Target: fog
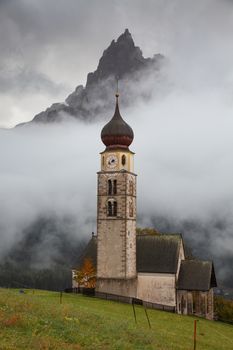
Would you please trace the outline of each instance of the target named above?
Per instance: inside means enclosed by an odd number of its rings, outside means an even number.
[[[220,276],[227,274],[227,266],[221,266],[221,259],[231,258],[233,251],[233,224],[232,220],[233,202],[232,176],[233,172],[232,148],[233,144],[232,135],[233,122],[232,117],[232,108],[220,94],[207,92],[194,95],[189,93],[174,91],[159,101],[153,100],[147,105],[141,103],[128,110],[121,110],[122,114],[134,129],[135,139],[131,147],[135,153],[135,171],[138,175],[138,226],[153,226],[163,231],[168,228],[170,232],[181,232],[198,255],[210,259],[218,259]],[[0,150],[1,164],[0,187],[1,199],[0,208],[1,246],[2,254],[16,242],[22,238],[23,229],[34,222],[39,217],[45,217],[71,218],[72,225],[71,237],[90,237],[92,231],[96,232],[96,173],[99,169],[99,152],[105,149],[100,139],[100,132],[104,122],[87,125],[75,121],[49,126],[33,126],[11,130],[2,130],[0,137]]]
[[[1,16],[6,15],[0,25],[0,35],[2,48],[1,66],[5,67],[11,51],[11,69],[1,69],[0,74],[1,88],[0,94],[1,108],[0,119],[1,125],[10,126],[18,122],[31,119],[34,114],[56,100],[64,99],[77,84],[85,82],[86,73],[95,69],[99,58],[112,39],[117,37],[127,26],[131,32],[136,44],[140,46],[146,56],[160,52],[167,57],[158,80],[140,80],[139,92],[150,86],[152,99],[146,103],[133,101],[130,108],[121,110],[123,116],[134,130],[136,136],[131,148],[135,153],[135,171],[138,175],[138,226],[153,226],[163,231],[178,231],[182,233],[197,255],[215,260],[218,267],[218,275],[222,278],[232,279],[231,265],[233,253],[233,185],[232,135],[233,125],[233,46],[232,42],[233,22],[233,1],[161,1],[133,1],[111,2],[101,1],[104,6],[99,7],[99,2],[93,0],[89,6],[83,1],[69,1],[69,6],[61,1],[54,11],[54,0],[50,3],[43,21],[35,19],[35,13],[45,14],[44,1],[35,8],[22,1],[13,1],[0,1]],[[35,126],[0,131],[0,228],[1,240],[0,255],[5,254],[12,244],[20,240],[23,229],[32,223],[40,216],[72,217],[73,223],[72,236],[86,237],[95,230],[96,208],[96,173],[99,169],[99,152],[104,149],[100,139],[100,131],[104,124],[103,120],[95,124],[84,124],[73,121],[51,126]],[[19,79],[18,66],[19,61],[32,78],[25,80],[25,73]],[[17,37],[23,44],[23,55],[17,53]],[[11,29],[11,39],[2,36],[6,27]],[[64,26],[57,25],[62,17]],[[104,15],[107,22],[98,21]],[[24,22],[25,10],[29,17]],[[30,28],[32,34],[26,35]],[[40,31],[43,23],[44,31]],[[110,119],[111,113],[105,119]]]

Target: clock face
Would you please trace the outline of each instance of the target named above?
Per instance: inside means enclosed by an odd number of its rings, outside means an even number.
[[[112,154],[113,155],[109,155],[107,158],[107,167],[113,169],[111,168],[115,168],[116,167],[118,163],[118,159],[116,155]]]

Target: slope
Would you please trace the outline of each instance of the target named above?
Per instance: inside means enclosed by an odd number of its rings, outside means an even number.
[[[60,293],[28,290],[25,294],[15,290],[8,290],[0,289],[0,329],[1,349],[86,349],[90,350],[131,349],[182,350],[193,349],[193,328],[194,318],[153,310],[147,310],[151,324],[151,330],[148,325],[143,308],[139,306],[136,307],[137,324],[135,324],[132,307],[131,305],[118,303],[76,295],[64,294],[60,304]],[[230,325],[199,319],[197,330],[197,350],[229,350],[233,348],[233,327]]]

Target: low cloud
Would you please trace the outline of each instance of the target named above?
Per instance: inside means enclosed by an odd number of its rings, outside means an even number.
[[[138,87],[136,83],[131,89],[145,90],[149,85],[152,98],[146,102],[142,100],[121,112],[135,131],[135,140],[131,148],[135,153],[135,171],[138,175],[138,224],[142,226],[153,225],[161,230],[181,231],[197,255],[215,260],[220,278],[232,279],[231,266],[233,253],[233,191],[232,187],[233,169],[232,151],[233,109],[232,97],[233,89],[233,50],[231,34],[233,29],[233,4],[229,1],[148,1],[142,13],[140,0],[114,5],[115,22],[110,15],[97,32],[92,34],[97,22],[86,21],[73,21],[64,13],[64,29],[54,25],[60,22],[62,12],[60,5],[55,14],[49,10],[45,18],[45,30],[41,31],[41,21],[36,21],[31,36],[26,35],[34,22],[35,8],[27,8],[33,12],[23,24],[24,12],[12,7],[14,0],[0,3],[9,12],[0,26],[12,29],[11,38],[3,38],[4,29],[0,31],[1,46],[13,49],[17,39],[22,40],[27,64],[31,71],[41,72],[57,85],[66,84],[68,80],[79,83],[87,72],[95,69],[97,60],[108,43],[128,26],[137,44],[143,48],[146,56],[160,51],[168,59],[155,83],[147,77]],[[0,254],[5,253],[13,244],[21,239],[23,230],[41,216],[71,217],[74,222],[74,235],[86,236],[95,229],[96,207],[96,173],[99,169],[98,152],[104,149],[100,139],[100,132],[104,122],[89,125],[73,122],[50,126],[38,126],[0,131],[0,227],[1,243]],[[34,110],[33,104],[38,103],[37,111],[40,111],[38,100],[28,95],[21,96],[19,103],[15,94],[12,98],[4,92],[1,96],[9,107],[1,110],[1,123],[5,126],[10,117],[12,124],[21,118],[29,119],[29,112]],[[90,19],[96,16],[95,5],[99,8],[97,19],[103,16],[103,7],[99,7],[99,2],[93,1],[93,8],[79,1],[81,15],[88,13]],[[44,108],[52,103],[52,94],[39,97]],[[77,28],[73,23],[78,23],[80,30],[78,39],[79,45],[74,46]],[[48,25],[51,12],[58,21]],[[53,66],[55,57],[59,57],[59,64]],[[69,11],[76,9],[74,1]],[[107,6],[107,13],[111,8],[112,4]],[[63,66],[71,67],[68,72]],[[72,26],[67,26],[66,18]],[[74,75],[75,67],[80,67]],[[19,37],[13,35],[17,30]],[[42,60],[43,52],[47,52]]]
[[[157,96],[145,105],[142,101],[134,108],[120,110],[122,114],[134,129],[135,139],[131,149],[136,152],[135,161],[135,171],[138,175],[138,226],[153,226],[161,230],[178,231],[182,233],[196,255],[216,260],[220,277],[229,277],[230,272],[226,265],[233,253],[233,191],[232,187],[233,163],[231,152],[233,145],[232,136],[233,122],[232,117],[233,109],[230,103],[226,103],[224,94],[220,91],[205,89],[189,92],[178,87],[158,101]],[[22,231],[41,216],[62,218],[70,217],[73,227],[72,236],[81,238],[89,237],[91,232],[96,230],[95,224],[96,214],[96,173],[99,169],[99,152],[104,149],[100,139],[100,132],[104,122],[87,125],[74,121],[57,125],[47,126],[40,125],[1,131],[0,146],[1,167],[0,184],[1,199],[0,208],[1,247],[3,253],[16,242],[22,239]]]

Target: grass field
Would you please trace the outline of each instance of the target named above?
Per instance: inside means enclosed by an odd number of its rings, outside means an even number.
[[[143,307],[136,306],[136,314],[139,323],[135,324],[132,306],[73,294],[63,294],[61,305],[59,293],[43,291],[26,290],[24,294],[19,293],[19,290],[5,289],[0,289],[0,350],[27,349],[80,349],[97,350],[118,349],[126,350],[130,349],[183,350],[193,350],[193,325],[195,317],[181,316],[170,313],[147,309],[151,325],[150,330]],[[199,319],[197,326],[197,345],[196,350],[233,350],[233,326],[226,324]]]

